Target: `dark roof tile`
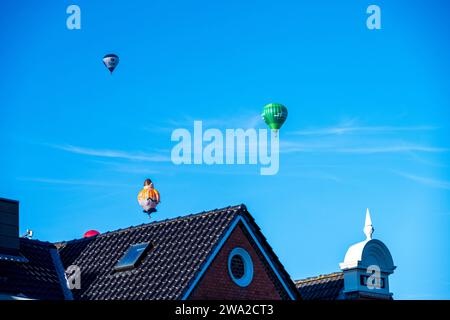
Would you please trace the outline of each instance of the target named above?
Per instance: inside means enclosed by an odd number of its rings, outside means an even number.
[[[92,237],[53,244],[21,238],[21,252],[30,261],[26,263],[0,261],[0,292],[15,295],[21,294],[35,299],[58,299],[71,298],[85,300],[128,299],[132,300],[155,299],[180,299],[192,283],[220,240],[237,217],[242,216],[275,265],[281,276],[292,292],[298,293],[294,284],[244,205],[239,205],[146,224],[105,233]],[[113,267],[131,245],[144,242],[151,242],[153,246],[134,269],[116,272]],[[81,271],[81,289],[69,291],[65,286],[64,271],[71,265],[77,265]]]
[[[63,288],[61,284],[61,278],[63,275],[57,273],[62,271],[57,268],[52,254],[57,256],[56,248],[53,244],[36,240],[32,240],[25,238],[20,238],[20,253],[29,261],[24,263],[7,261],[0,261],[0,293],[9,294],[15,296],[24,296],[31,299],[54,300],[64,299],[64,295]]]
[[[296,280],[295,284],[300,293],[302,299],[307,300],[336,300],[341,298],[342,296],[344,285],[344,278],[342,272],[335,273],[313,277],[301,280]]]
[[[179,299],[186,288],[234,218],[238,215],[247,211],[243,205],[207,212],[150,223],[106,233],[90,238],[75,240],[57,244],[59,252],[65,268],[71,265],[77,265],[81,270],[81,289],[72,291],[76,299]],[[155,245],[135,269],[118,272],[114,272],[113,267],[122,256],[131,244],[145,242],[150,241]]]

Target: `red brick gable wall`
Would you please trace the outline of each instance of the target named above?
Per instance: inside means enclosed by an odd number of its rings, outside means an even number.
[[[287,299],[287,294],[279,281],[265,260],[260,251],[247,232],[239,223],[232,232],[220,250],[191,294],[188,299],[198,300],[205,299],[225,300],[232,299],[241,300],[245,299],[252,300],[274,300]],[[230,252],[236,247],[240,247],[245,249],[251,256],[253,263],[254,272],[253,279],[247,287],[241,287],[234,283],[228,271],[228,259]]]

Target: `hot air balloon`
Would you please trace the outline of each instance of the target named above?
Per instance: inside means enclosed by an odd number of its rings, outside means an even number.
[[[117,55],[113,54],[108,54],[103,57],[103,62],[106,67],[107,67],[111,74],[117,66],[119,62],[119,58]]]
[[[90,230],[86,232],[85,233],[83,236],[83,238],[86,238],[93,237],[100,234],[101,233],[96,230]]]
[[[138,201],[145,213],[147,213],[150,218],[151,213],[156,212],[156,207],[160,202],[160,196],[159,192],[155,189],[153,183],[150,179],[146,179],[144,182],[144,188],[139,192],[138,197]]]
[[[286,107],[284,105],[276,103],[271,103],[264,106],[262,116],[264,120],[269,127],[269,128],[273,130],[275,134],[275,137],[278,133],[278,131],[284,123],[285,122],[288,115],[288,111]]]

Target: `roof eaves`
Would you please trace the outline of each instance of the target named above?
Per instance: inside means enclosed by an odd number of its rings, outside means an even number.
[[[208,211],[203,211],[199,213],[196,213],[183,216],[178,216],[173,218],[169,218],[162,220],[155,221],[150,223],[145,223],[138,225],[105,232],[97,235],[93,237],[85,238],[79,238],[66,241],[62,241],[54,243],[58,248],[63,247],[68,244],[75,243],[81,241],[88,241],[95,237],[106,237],[114,234],[131,231],[132,230],[138,230],[142,228],[175,222],[180,222],[203,216],[206,216],[216,214],[220,212],[234,210],[240,211],[241,210],[246,210],[245,204],[240,204],[242,205],[230,206],[220,209],[216,208],[216,209]]]
[[[289,274],[270,245],[253,217],[247,210],[245,206],[244,207],[243,215],[247,218],[247,221],[253,232],[260,242],[264,245],[265,249],[274,263],[276,267],[280,272],[280,274],[285,282],[289,285],[291,291],[296,295],[296,299],[301,299],[301,297],[294,282]]]
[[[56,271],[61,287],[65,300],[73,300],[73,296],[72,293],[67,286],[67,281],[65,275],[65,271],[61,260],[57,249],[53,247],[50,251],[51,257],[56,270]]]
[[[316,282],[321,280],[325,280],[335,278],[335,280],[343,279],[343,272],[336,272],[329,274],[325,274],[317,276],[309,277],[308,278],[295,280],[294,283],[297,285],[306,285],[310,283]]]
[[[204,260],[199,266],[197,270],[192,277],[186,284],[184,290],[182,290],[180,296],[176,297],[182,300],[186,300],[190,295],[209,266],[214,258],[220,250],[224,244],[228,236],[234,229],[239,221],[239,213],[229,221],[229,222],[227,227],[222,231],[222,235],[219,237],[207,256],[206,256]]]

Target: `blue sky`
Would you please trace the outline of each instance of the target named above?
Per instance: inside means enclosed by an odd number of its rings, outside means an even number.
[[[450,211],[449,130],[450,81],[449,6],[446,1],[289,1],[76,1],[10,2],[2,7],[0,23],[2,74],[0,81],[0,196],[20,200],[20,229],[32,228],[37,239],[54,241],[78,238],[90,228],[103,232],[148,222],[135,199],[145,177],[152,177],[162,198],[156,220],[242,203],[246,204],[293,279],[337,271],[349,245],[364,240],[363,227],[366,206],[370,208],[375,229],[374,237],[386,242],[398,267],[391,279],[391,289],[398,299],[450,299]],[[179,127],[192,129],[194,119],[204,121],[205,128],[266,128],[258,118],[263,106],[271,101],[286,104],[290,115],[280,134],[281,145],[280,170],[276,176],[259,176],[259,166],[177,165],[170,163],[171,131]],[[366,27],[366,9],[371,3],[381,6],[382,30],[369,31]],[[74,3],[81,7],[81,30],[66,29],[66,7]],[[113,52],[120,56],[121,62],[111,77],[101,62],[103,55]]]

